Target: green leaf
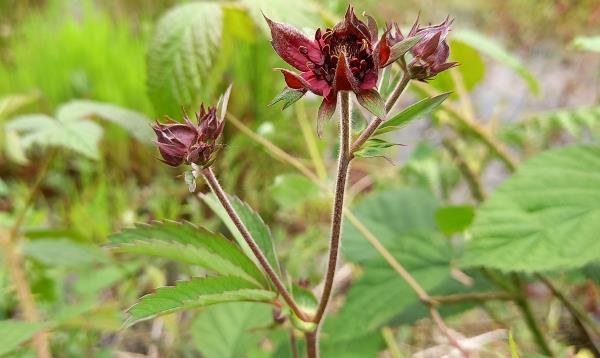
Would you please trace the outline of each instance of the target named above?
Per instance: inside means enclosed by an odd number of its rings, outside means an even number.
[[[72,118],[61,118],[55,119],[46,115],[40,114],[19,116],[9,121],[6,125],[7,131],[14,131],[18,133],[20,146],[26,151],[35,146],[39,146],[43,148],[56,146],[71,150],[92,159],[99,159],[98,143],[103,133],[102,127],[91,121]]]
[[[79,120],[89,118],[98,118],[115,124],[121,127],[141,142],[146,143],[153,143],[154,135],[150,127],[151,120],[142,114],[134,111],[111,104],[88,100],[73,100],[59,107],[57,117],[62,120]]]
[[[248,205],[235,196],[228,196],[231,203],[235,210],[272,267],[276,272],[280,272],[280,268],[270,230],[259,215]],[[254,255],[248,245],[223,207],[213,193],[208,194],[200,194],[200,197],[225,224],[234,237],[236,241],[246,254],[256,262]]]
[[[538,94],[540,90],[539,84],[533,75],[525,66],[520,59],[510,53],[500,44],[494,40],[478,32],[467,30],[462,30],[453,32],[453,38],[469,45],[476,49],[482,53],[487,55],[510,68],[527,82],[530,89],[534,94]]]
[[[151,225],[139,224],[134,228],[126,229],[109,237],[114,251],[124,253],[131,253],[164,258],[192,265],[197,265],[219,274],[229,276],[236,276],[258,284],[264,287],[268,287],[264,277],[253,261],[244,254],[234,243],[219,235],[187,223],[182,224],[170,221],[156,222]]]
[[[42,329],[44,325],[37,323],[32,323],[14,320],[2,320],[0,323],[0,355],[7,354],[15,349],[24,342],[33,337],[33,335]]]
[[[462,205],[458,206],[449,206],[438,209],[435,214],[435,220],[441,231],[446,235],[462,232],[472,223],[475,213],[475,208],[470,205]]]
[[[452,38],[449,43],[450,47],[450,61],[458,62],[460,65],[450,71],[444,71],[429,82],[432,86],[442,92],[453,91],[456,86],[451,75],[451,71],[458,71],[463,79],[466,89],[470,91],[474,89],[483,79],[486,72],[485,67],[485,63],[481,55],[477,49],[464,42],[458,40],[451,36]],[[458,97],[455,93],[453,97]]]
[[[147,57],[147,83],[149,96],[156,110],[160,113],[176,114],[182,106],[187,107],[198,102],[200,92],[204,85],[203,80],[209,72],[214,64],[221,44],[223,32],[223,12],[220,4],[213,2],[194,2],[175,6],[160,18],[149,46]]]
[[[495,191],[478,211],[472,229],[473,239],[467,243],[465,254],[462,261],[464,267],[482,266],[508,271],[522,271],[531,272],[560,269],[578,268],[600,258],[600,242],[598,236],[600,226],[600,148],[593,146],[572,146],[542,153],[521,165],[516,174],[507,180]]]
[[[276,298],[276,293],[262,289],[252,283],[238,277],[224,276],[193,278],[189,281],[180,281],[173,287],[166,287],[158,288],[155,293],[144,296],[140,301],[128,310],[129,316],[125,324],[129,326],[141,321],[151,319],[157,316],[194,308],[220,303],[241,301],[270,302]]]
[[[381,119],[386,119],[386,114],[385,103],[383,99],[375,89],[361,91],[355,95],[360,105],[376,116]]]
[[[274,182],[270,189],[270,192],[274,200],[283,208],[295,208],[319,196],[320,191],[318,186],[304,176],[296,174],[288,174],[276,176]]]
[[[413,36],[405,39],[391,47],[390,57],[387,63],[391,63],[396,61],[406,54],[409,51],[420,41],[422,37],[421,35],[416,35],[418,36]]]
[[[429,115],[433,111],[447,99],[451,93],[445,93],[440,95],[423,99],[406,108],[388,120],[382,123],[379,128],[375,131],[374,135],[378,135],[401,128],[413,120],[417,118]]]
[[[282,110],[284,110],[304,96],[306,92],[293,89],[286,87],[283,91],[276,96],[267,106],[271,106],[283,100],[283,106]]]
[[[581,36],[583,37],[578,37],[574,39],[572,44],[576,49],[595,52],[600,52],[600,36],[586,37]]]
[[[25,240],[23,246],[23,252],[26,257],[33,259],[43,264],[51,266],[59,266],[73,268],[88,266],[95,264],[110,261],[105,253],[96,246],[74,242],[68,239],[38,239],[36,240]]]
[[[402,145],[400,144],[392,143],[382,139],[376,138],[371,138],[358,150],[354,152],[354,157],[385,157],[385,149],[395,146]]]
[[[415,278],[427,292],[445,294],[463,292],[468,289],[455,283],[450,274],[451,268],[450,263],[455,257],[449,242],[437,231],[434,214],[440,203],[430,194],[418,189],[401,188],[377,193],[369,196],[352,209],[359,220]],[[427,314],[415,293],[389,264],[372,247],[351,223],[345,221],[343,252],[347,259],[363,266],[364,275],[354,282],[339,313],[335,316],[328,318],[324,326],[324,335],[329,334],[332,340],[349,340],[377,330],[383,325],[405,316],[412,321]]]
[[[211,306],[206,308],[199,313],[193,322],[190,329],[194,344],[203,357],[210,358],[234,358],[246,356],[248,350],[258,346],[263,334],[255,329],[267,326],[272,322],[272,308],[266,305],[248,302],[236,302]]]

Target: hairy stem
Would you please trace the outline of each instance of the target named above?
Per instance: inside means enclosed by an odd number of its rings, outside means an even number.
[[[373,134],[377,129],[385,120],[375,116],[369,124],[352,145],[350,152],[353,153],[361,147]],[[391,110],[402,93],[407,86],[410,81],[409,75],[405,71],[402,77],[386,101],[385,106],[386,114]]]
[[[314,331],[305,333],[306,348],[307,356],[309,358],[319,358],[318,335],[318,330]]]
[[[210,167],[202,170],[202,174],[209,186],[220,202],[248,245],[267,275],[275,286],[279,293],[297,316],[304,321],[310,321],[310,319],[297,305],[283,283],[279,278],[269,263],[261,250],[254,240],[251,234],[233,207],[224,191],[220,185],[212,169]]]
[[[339,250],[341,239],[341,230],[343,213],[345,190],[349,168],[350,158],[350,109],[351,104],[348,91],[344,91],[340,93],[341,105],[340,130],[340,143],[338,165],[336,184],[334,198],[330,241],[329,252],[329,256],[324,288],[314,320],[318,325],[321,321],[331,296],[335,272],[339,254]]]

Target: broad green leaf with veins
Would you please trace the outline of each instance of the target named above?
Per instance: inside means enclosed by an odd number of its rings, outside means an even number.
[[[274,300],[277,296],[275,292],[263,289],[252,283],[240,278],[231,276],[213,276],[215,277],[193,278],[188,281],[178,281],[174,287],[163,287],[156,289],[155,293],[142,297],[139,302],[128,310],[129,316],[125,324],[132,325],[140,321],[151,319],[157,316],[175,312],[219,303],[243,301],[268,302]]]
[[[550,270],[579,268],[600,258],[600,147],[579,145],[544,152],[521,165],[515,175],[508,179],[495,191],[478,211],[472,229],[473,238],[467,245],[462,262],[463,267],[483,266],[508,271],[536,272]]]
[[[245,255],[235,243],[218,234],[214,233],[202,228],[198,228],[188,223],[166,222],[156,222],[150,225],[139,224],[134,228],[126,229],[110,237],[112,247],[115,252],[139,254],[156,257],[160,257],[192,265],[196,265],[222,275],[236,276],[258,284],[263,287],[269,287],[264,277],[252,260]]]

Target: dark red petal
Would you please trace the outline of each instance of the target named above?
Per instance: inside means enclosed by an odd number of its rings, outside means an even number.
[[[338,61],[334,80],[333,87],[335,91],[347,90],[351,90],[357,92],[359,90],[357,81],[351,71],[347,60],[345,54],[340,54]]]
[[[320,51],[316,42],[311,40],[299,31],[288,25],[275,22],[264,16],[271,30],[272,41],[272,45],[276,52],[282,59],[302,72],[308,71],[306,55],[302,54],[298,49],[302,46],[308,50],[308,55],[312,60],[316,62],[320,60]]]
[[[363,13],[363,16],[367,18],[367,26],[369,30],[369,32],[371,36],[371,41],[373,44],[376,40],[377,42],[378,34],[378,27],[377,23],[374,18],[367,14]]]
[[[305,90],[309,89],[309,85],[308,82],[297,74],[291,71],[284,69],[275,69],[280,71],[284,76],[285,81],[288,87],[289,87],[296,90]]]
[[[384,33],[375,47],[374,56],[375,59],[378,59],[377,63],[379,67],[384,67],[387,63],[390,57],[391,51],[388,41],[388,30]]]
[[[323,79],[318,78],[312,71],[301,73],[301,77],[307,81],[309,86],[309,90],[314,93],[321,96],[327,97],[331,91],[331,86],[328,82]]]

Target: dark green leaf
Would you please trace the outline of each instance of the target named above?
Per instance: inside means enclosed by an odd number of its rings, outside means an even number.
[[[374,89],[370,90],[365,90],[360,92],[355,95],[360,105],[376,116],[381,119],[385,119],[386,117],[385,103],[383,99],[378,92]]]
[[[271,106],[283,100],[283,110],[284,110],[304,96],[306,92],[293,89],[286,87],[283,91],[276,96],[269,104],[268,106]]]
[[[168,221],[152,223],[152,225],[140,224],[134,228],[126,229],[109,237],[115,252],[131,253],[164,258],[202,267],[219,274],[240,277],[246,280],[268,287],[264,277],[253,261],[244,254],[234,243],[219,235],[202,228],[198,228],[188,223],[181,224],[175,222]]]
[[[382,139],[376,138],[371,138],[358,150],[354,152],[354,157],[385,157],[385,149],[396,146],[401,144],[392,143]]]
[[[473,239],[468,242],[462,262],[464,267],[482,266],[508,271],[524,271],[531,272],[582,267],[588,263],[600,259],[600,241],[597,236],[600,231],[600,160],[600,148],[593,146],[572,146],[542,153],[520,166],[516,174],[510,178],[495,191],[478,211],[472,229]]]
[[[173,287],[165,287],[159,288],[152,294],[142,297],[140,301],[128,310],[129,316],[125,324],[129,325],[158,316],[175,312],[219,303],[243,301],[269,302],[276,298],[276,293],[262,289],[252,283],[237,277],[225,276],[216,276],[203,278],[193,278],[189,281],[180,281]]]
[[[274,270],[280,273],[280,268],[277,256],[275,250],[270,230],[259,215],[245,203],[238,198],[233,196],[229,196],[231,203],[239,216]],[[221,204],[211,192],[210,194],[201,194],[200,197],[211,209],[216,214],[220,217],[234,237],[239,246],[243,249],[247,256],[256,261],[254,255],[236,227]]]
[[[462,205],[460,206],[449,206],[438,209],[435,214],[436,222],[441,230],[445,235],[449,235],[463,231],[472,223],[475,213],[474,207],[470,205]]]
[[[400,128],[417,118],[429,115],[434,110],[445,100],[446,100],[451,93],[445,93],[435,97],[431,97],[423,99],[406,108],[396,115],[381,124],[379,128],[375,131],[374,135],[379,135]]]

